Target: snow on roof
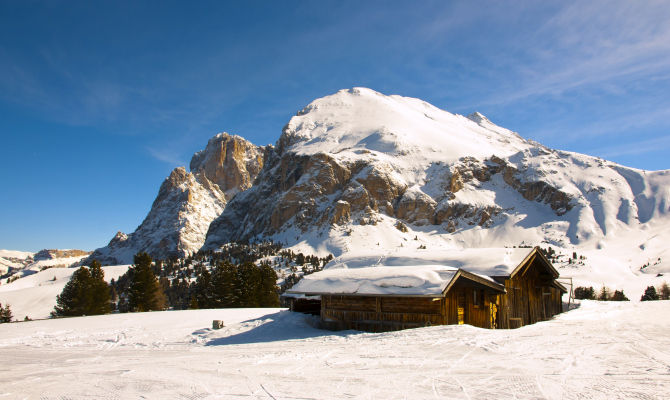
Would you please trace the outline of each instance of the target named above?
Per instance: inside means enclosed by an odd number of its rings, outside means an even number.
[[[306,293],[336,293],[378,295],[392,294],[397,295],[440,295],[455,275],[458,269],[437,265],[422,265],[418,266],[379,266],[363,268],[332,268],[306,276],[295,285],[289,292]]]
[[[439,250],[428,253],[411,250],[391,255],[351,254],[339,257],[329,263],[323,271],[306,276],[287,293],[336,293],[382,295],[386,294],[401,295],[440,295],[448,285],[459,269],[464,270],[492,282],[491,276],[509,276],[514,270],[528,255],[534,249],[526,248],[474,248],[458,250]]]
[[[470,248],[468,249],[420,250],[409,249],[388,254],[355,252],[348,253],[335,259],[328,264],[325,268],[358,268],[384,265],[389,266],[405,266],[438,265],[464,269],[469,272],[489,276],[502,276],[511,274],[533,249],[529,248]]]

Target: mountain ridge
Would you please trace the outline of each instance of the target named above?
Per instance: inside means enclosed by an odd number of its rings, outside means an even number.
[[[281,233],[292,229],[299,235],[340,224],[368,225],[384,216],[419,226],[442,226],[445,234],[458,234],[477,227],[501,229],[511,224],[512,237],[561,246],[597,245],[597,241],[616,231],[635,229],[655,216],[666,219],[670,202],[668,171],[649,172],[633,169],[586,155],[551,149],[494,124],[479,112],[465,117],[441,110],[421,100],[394,95],[386,96],[370,89],[352,88],[314,101],[297,113],[287,124],[255,187],[231,202],[223,214],[212,222],[204,247],[210,250],[234,238],[252,239],[256,237],[271,236],[295,244],[301,240],[286,240]],[[495,245],[514,245],[513,241],[496,240]],[[261,210],[250,216],[251,204]]]
[[[176,169],[164,205],[178,215],[181,206],[191,205],[185,214],[198,221],[198,229],[169,227],[160,237],[178,250],[184,236],[196,237],[181,254],[191,254],[201,249],[214,250],[231,241],[271,240],[306,253],[351,258],[361,254],[398,254],[421,251],[528,245],[552,246],[568,254],[575,252],[588,256],[593,265],[560,264],[563,273],[593,284],[670,271],[670,254],[663,243],[670,238],[670,170],[646,171],[624,166],[592,156],[550,148],[497,125],[477,111],[467,117],[447,112],[418,99],[385,95],[366,88],[352,88],[313,101],[289,120],[274,146],[239,145],[244,139],[229,135],[214,135],[204,150],[193,155],[190,172]],[[108,258],[106,264],[132,261],[133,252],[152,250],[136,239],[133,247],[126,244],[133,235],[118,234],[106,249],[122,257]],[[200,203],[189,203],[187,193],[195,193],[189,182],[201,189],[201,175],[212,183],[217,170],[242,186],[228,185],[224,191],[218,183],[203,191]],[[198,214],[204,206],[212,209],[204,218]],[[159,222],[166,211],[146,219]],[[167,252],[154,251],[154,257],[163,258]],[[160,208],[160,191],[153,208]],[[237,144],[220,142],[225,137]],[[169,221],[188,219],[182,215]],[[219,208],[214,208],[213,193]],[[251,162],[252,168],[241,167]],[[98,250],[91,258],[100,257]]]

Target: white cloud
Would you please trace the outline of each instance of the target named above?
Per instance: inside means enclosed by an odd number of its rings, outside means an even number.
[[[594,149],[593,153],[605,158],[611,158],[629,155],[639,155],[653,152],[666,151],[670,148],[670,136],[667,135],[659,137],[640,141],[633,143],[629,143],[605,147],[598,149]]]
[[[159,148],[147,147],[146,149],[152,157],[158,160],[166,163],[173,167],[177,167],[182,166],[188,167],[188,163],[183,160],[178,152],[165,148]]]

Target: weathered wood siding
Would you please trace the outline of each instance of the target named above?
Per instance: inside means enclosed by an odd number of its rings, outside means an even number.
[[[331,329],[353,329],[377,332],[444,324],[445,299],[441,297],[394,297],[372,296],[322,295],[321,304],[321,320],[325,327]]]
[[[497,328],[495,321],[497,317],[491,318],[492,309],[497,309],[498,294],[474,285],[459,285],[452,288],[446,296],[446,303],[447,307],[446,324],[459,324],[459,308],[461,308],[463,313],[462,323],[484,328]],[[475,305],[475,292],[478,298],[478,303]]]
[[[498,317],[501,328],[517,328],[522,326],[549,319],[562,311],[562,302],[560,290],[553,286],[554,278],[537,265],[534,259],[528,266],[513,278],[507,278],[504,283],[507,293],[501,297]]]
[[[555,271],[542,256],[536,253],[530,255],[525,264],[515,271],[515,277],[497,277],[498,281],[504,284],[506,293],[501,293],[477,278],[459,278],[444,296],[436,297],[321,295],[320,315],[324,327],[332,329],[353,329],[378,332],[442,324],[457,324],[462,323],[484,328],[515,328],[551,318],[562,311],[562,294],[555,283]]]
[[[457,284],[445,297],[409,297],[375,296],[322,295],[321,302],[321,319],[324,327],[331,329],[353,329],[377,332],[444,324],[459,324],[459,308],[462,308],[463,323],[485,328],[497,328],[495,321],[496,317],[492,318],[492,307],[495,311],[498,295],[489,289],[477,284]],[[477,302],[474,301],[477,294]]]

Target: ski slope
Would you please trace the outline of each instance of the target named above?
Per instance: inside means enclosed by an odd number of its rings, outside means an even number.
[[[661,399],[670,397],[670,318],[670,301],[606,303],[584,301],[581,306],[552,320],[514,330],[487,330],[466,326],[441,326],[378,334],[351,331],[333,332],[313,328],[314,318],[277,309],[233,309],[176,311],[114,315],[0,324],[0,398],[50,399],[131,398],[230,399],[247,398],[270,399],[399,399],[403,398],[502,399]],[[223,319],[227,326],[220,330],[210,330],[212,319]]]

